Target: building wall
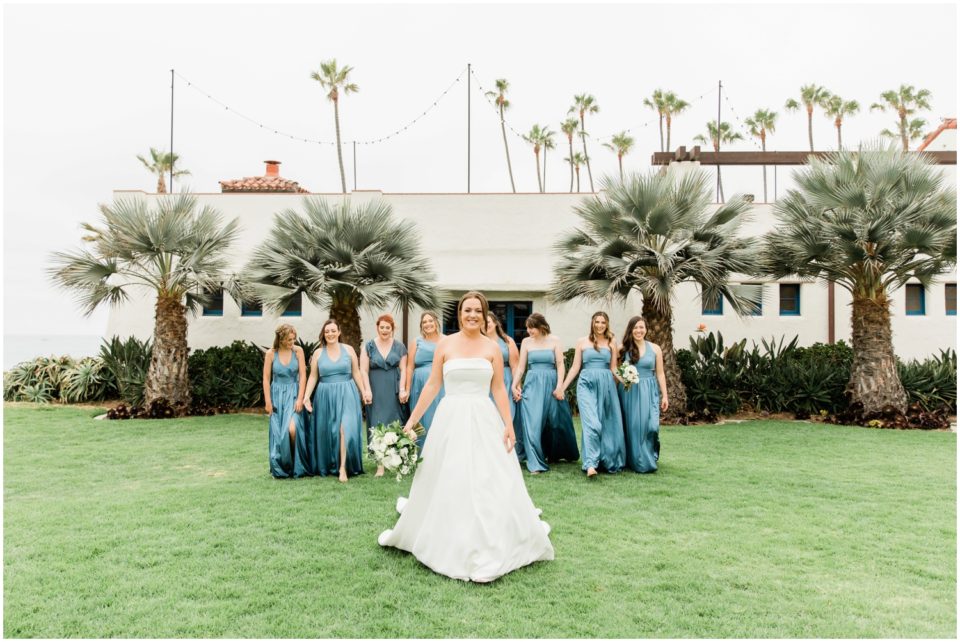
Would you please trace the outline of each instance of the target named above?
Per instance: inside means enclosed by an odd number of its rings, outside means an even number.
[[[576,207],[586,196],[571,194],[395,194],[366,191],[351,194],[354,204],[380,198],[387,200],[397,216],[417,224],[425,253],[431,258],[439,285],[457,296],[470,289],[483,290],[491,300],[532,300],[533,310],[543,313],[566,347],[587,332],[592,311],[607,309],[614,330],[620,337],[629,318],[641,310],[640,296],[633,294],[627,304],[606,305],[584,301],[560,305],[548,302],[544,297],[552,278],[553,244],[560,233],[577,225]],[[721,331],[726,342],[747,338],[749,343],[764,338],[798,335],[802,345],[828,341],[826,284],[802,283],[800,316],[780,316],[778,283],[768,281],[764,286],[764,304],[761,316],[738,318],[726,305],[721,316],[703,315],[695,284],[682,284],[676,292],[674,317],[675,345],[684,348],[701,323],[710,331]],[[189,319],[188,342],[195,349],[227,344],[238,339],[265,345],[272,341],[273,330],[279,322],[292,322],[303,339],[315,340],[328,313],[304,299],[302,317],[282,317],[265,311],[262,317],[241,317],[239,304],[225,294],[222,317],[195,316]],[[956,317],[945,315],[944,282],[957,283],[955,270],[926,291],[926,315],[906,316],[903,290],[894,293],[892,311],[895,348],[901,358],[921,358],[957,344]],[[217,208],[227,220],[238,217],[242,231],[239,242],[232,252],[234,269],[239,269],[270,228],[274,213],[287,209],[299,210],[303,196],[294,194],[216,194],[198,194],[199,203]],[[153,300],[139,296],[111,311],[106,335],[151,337],[153,327]],[[772,204],[755,204],[743,235],[761,235],[773,226]],[[836,338],[850,341],[850,296],[838,286],[836,301]],[[364,337],[373,336],[373,321],[383,310],[360,311]],[[409,311],[408,343],[416,334],[420,310]],[[118,191],[114,197],[154,199],[157,195]],[[343,199],[342,195],[320,195],[329,199]]]

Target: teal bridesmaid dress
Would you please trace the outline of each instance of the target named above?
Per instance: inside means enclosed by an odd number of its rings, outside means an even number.
[[[373,398],[372,403],[366,407],[368,430],[380,424],[388,425],[394,421],[404,422],[408,416],[399,400],[400,378],[399,363],[407,354],[406,348],[401,342],[394,340],[385,358],[378,350],[374,339],[370,339],[364,346],[369,358],[369,381]]]
[[[589,347],[582,350],[582,365],[577,386],[577,401],[581,419],[583,471],[593,468],[611,473],[619,472],[624,467],[625,453],[624,426],[617,391],[616,381],[610,368],[611,352],[609,347],[597,349]]]
[[[497,341],[500,348],[504,364],[504,382],[508,399],[508,404],[516,438],[515,451],[520,461],[525,461],[525,456],[523,442],[522,422],[517,411],[517,402],[514,401],[512,390],[513,379],[509,356],[510,358],[509,346],[502,338],[498,336]]]
[[[409,405],[411,411],[415,408],[432,369],[436,345],[437,344],[426,340],[421,337],[416,337],[416,351],[414,359],[414,370],[411,383]],[[440,390],[420,420],[425,432],[417,439],[418,448],[422,449],[436,409],[444,395],[443,386]]]
[[[299,390],[299,364],[296,352],[293,350],[289,364],[285,365],[281,363],[278,352],[274,353],[271,371],[271,400],[273,407],[269,420],[269,437],[268,441],[270,472],[276,478],[299,477],[310,474],[310,464],[308,454],[308,440],[305,432],[302,412],[295,412],[295,406]],[[291,448],[288,429],[292,418],[296,430],[295,447]]]
[[[553,395],[558,379],[553,349],[528,350],[527,367],[520,406],[523,428],[523,441],[527,467],[530,472],[543,472],[549,470],[547,463],[563,460],[574,462],[580,458],[570,408],[567,400],[557,400]]]
[[[636,364],[640,380],[626,391],[621,383],[618,388],[623,414],[625,428],[626,466],[637,473],[648,473],[657,471],[660,448],[659,433],[660,404],[661,399],[659,386],[655,374],[656,356],[649,342],[645,342],[645,351]],[[624,361],[630,364],[630,358],[628,354]]]
[[[357,387],[353,379],[351,358],[345,347],[341,344],[339,358],[334,361],[329,357],[326,346],[321,348],[317,363],[318,373],[320,378],[313,395],[313,411],[311,415],[313,443],[315,454],[315,473],[323,476],[339,474],[340,458],[340,429],[342,425],[346,446],[346,459],[345,466],[348,477],[363,473],[363,446],[361,401]]]

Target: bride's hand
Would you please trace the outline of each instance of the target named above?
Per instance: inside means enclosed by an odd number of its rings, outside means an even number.
[[[516,439],[514,431],[511,427],[506,427],[504,431],[503,440],[507,454],[512,451],[516,443]]]
[[[418,437],[416,433],[408,423],[403,429],[404,434],[412,441],[416,441]]]

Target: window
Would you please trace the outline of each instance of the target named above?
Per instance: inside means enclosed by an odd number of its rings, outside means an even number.
[[[721,295],[717,295],[713,301],[709,301],[701,296],[702,314],[705,315],[723,315],[723,299]]]
[[[922,284],[907,284],[905,288],[906,294],[906,314],[912,316],[918,316],[925,315],[925,290]]]
[[[750,286],[755,286],[759,289],[760,293],[760,300],[753,308],[749,313],[749,316],[762,316],[763,314],[762,292],[763,284],[761,283],[744,283],[741,285]]]
[[[302,293],[298,293],[296,297],[291,301],[284,311],[281,316],[287,317],[298,316],[296,317],[302,316]]]
[[[221,317],[223,316],[224,306],[223,289],[221,288],[213,292],[209,293],[211,299],[209,303],[204,305],[202,311],[202,316],[210,316]]]
[[[532,301],[492,301],[488,301],[489,308],[499,319],[507,335],[513,338],[517,345],[527,336],[525,324],[526,320],[533,311],[532,306]],[[459,331],[459,324],[456,314],[456,303],[452,303],[445,311],[443,317],[443,334],[450,334]]]
[[[784,283],[779,285],[780,295],[780,316],[800,316],[800,284],[786,284]]]
[[[263,315],[262,304],[255,302],[241,302],[241,317],[259,317]]]
[[[946,314],[950,316],[956,316],[957,287],[957,283],[949,283],[945,285],[945,302]]]

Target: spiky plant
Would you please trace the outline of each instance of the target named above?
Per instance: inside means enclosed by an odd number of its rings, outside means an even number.
[[[554,248],[558,257],[549,296],[559,302],[581,299],[605,301],[625,301],[631,292],[640,293],[643,301],[642,313],[647,325],[649,339],[662,347],[670,404],[669,419],[685,411],[685,393],[674,352],[673,331],[673,302],[677,286],[690,280],[700,285],[700,296],[711,302],[722,296],[738,314],[750,313],[759,302],[759,287],[732,285],[729,281],[733,274],[752,274],[754,253],[750,239],[740,239],[737,232],[751,205],[739,196],[712,212],[708,175],[700,170],[677,177],[674,173],[629,174],[623,182],[604,179],[603,196],[586,198],[575,210],[580,219],[578,228],[563,235]]]
[[[926,286],[956,263],[956,193],[929,159],[871,143],[854,152],[837,152],[819,160],[812,157],[809,166],[795,173],[796,187],[776,204],[777,227],[766,235],[762,269],[776,278],[791,275],[833,281],[852,295],[851,325],[854,360],[847,390],[851,402],[862,402],[865,413],[878,412],[889,405],[904,413],[907,398],[897,374],[889,311],[891,294],[913,278]]]
[[[359,351],[361,342],[360,308],[376,310],[389,306],[415,305],[423,309],[440,309],[445,299],[437,289],[434,274],[420,244],[420,236],[413,222],[395,220],[390,205],[383,201],[374,201],[353,208],[348,200],[331,203],[321,198],[304,198],[301,212],[290,209],[278,213],[267,237],[254,252],[243,272],[244,285],[268,308],[281,311],[302,294],[319,307],[329,307],[331,316],[340,324],[344,341]]]
[[[812,129],[814,108],[818,106],[823,107],[829,99],[831,94],[828,90],[821,86],[814,84],[802,86],[800,90],[800,101],[792,98],[787,100],[784,107],[790,112],[798,111],[802,103],[807,115],[810,152],[814,151],[813,131]]]
[[[186,194],[164,196],[154,199],[121,197],[109,205],[100,205],[102,220],[99,224],[83,224],[85,248],[76,251],[54,253],[49,273],[56,284],[74,293],[83,312],[88,315],[103,305],[116,305],[128,300],[130,289],[139,288],[155,296],[155,320],[152,356],[144,390],[146,404],[162,397],[183,412],[189,406],[190,392],[187,368],[187,310],[198,311],[208,300],[208,293],[219,289],[227,278],[231,246],[239,233],[236,219],[225,225],[220,214],[210,206],[198,207],[196,197]]]
[[[186,175],[190,175],[190,171],[176,168],[176,164],[179,159],[179,155],[168,152],[159,151],[151,147],[150,152],[151,160],[147,161],[143,156],[137,154],[137,159],[153,174],[157,175],[157,186],[156,190],[158,194],[164,194],[167,192],[166,185],[166,178],[170,173],[172,167],[173,169],[173,177],[177,177]]]
[[[926,89],[915,90],[914,86],[901,84],[898,90],[887,90],[881,94],[882,102],[873,103],[869,109],[884,111],[890,110],[896,112],[898,117],[896,133],[886,128],[881,132],[882,136],[893,138],[899,137],[901,142],[903,151],[909,151],[909,142],[923,137],[923,130],[926,125],[926,120],[919,118],[909,118],[919,110],[927,110],[931,108],[929,100],[932,96],[931,92]]]
[[[327,98],[334,104],[335,118],[335,126],[338,161],[341,179],[342,193],[346,193],[345,173],[342,155],[341,130],[339,112],[339,105],[341,94],[346,95],[358,92],[359,88],[357,84],[350,82],[349,75],[354,69],[349,66],[338,67],[335,58],[321,63],[319,72],[315,71],[311,73],[311,79],[319,82],[322,88],[327,91]]]

